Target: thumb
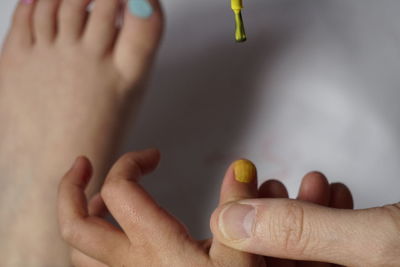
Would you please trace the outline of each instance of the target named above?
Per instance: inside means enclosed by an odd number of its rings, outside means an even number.
[[[214,236],[221,242],[228,246],[242,251],[274,257],[298,260],[321,261],[350,266],[396,266],[400,261],[400,204],[390,205],[384,207],[361,210],[345,210],[329,208],[296,200],[284,199],[248,199],[235,202],[219,207],[213,214],[211,220],[211,226]]]

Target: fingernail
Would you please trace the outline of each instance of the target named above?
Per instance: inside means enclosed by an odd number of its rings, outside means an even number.
[[[234,240],[250,238],[252,229],[255,216],[255,208],[249,205],[239,204],[234,203],[222,210],[219,216],[219,228],[222,233],[226,239]]]
[[[35,1],[33,0],[22,0],[20,1],[24,4],[31,4]]]
[[[136,16],[142,18],[147,18],[151,16],[153,12],[153,8],[151,4],[150,4],[148,0],[129,0],[128,3],[128,7],[131,13]]]
[[[255,179],[256,175],[256,168],[254,164],[251,161],[247,160],[236,160],[234,164],[234,172],[235,178],[238,182],[245,183],[249,183],[253,181]]]

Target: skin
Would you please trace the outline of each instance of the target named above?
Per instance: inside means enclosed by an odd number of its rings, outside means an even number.
[[[400,203],[362,210],[351,210],[353,205],[350,191],[342,184],[332,184],[328,186],[327,181],[321,178],[307,176],[303,181],[298,200],[264,198],[260,199],[250,199],[221,206],[212,214],[211,227],[215,238],[227,246],[245,252],[290,259],[325,262],[327,263],[317,263],[305,262],[294,265],[289,260],[281,261],[275,266],[329,266],[333,263],[348,266],[399,266],[400,258]],[[225,233],[232,221],[224,220],[220,213],[227,208],[234,208],[237,203],[242,210],[244,205],[255,207],[255,217],[248,237],[238,240]],[[276,195],[287,196],[283,186],[274,182]],[[271,189],[266,188],[264,192],[271,196]],[[313,191],[316,186],[320,187],[320,191]]]
[[[299,201],[305,201],[329,207],[347,209],[353,209],[353,199],[350,191],[344,184],[338,183],[329,183],[327,179],[322,173],[313,171],[305,175],[302,181],[297,198]],[[260,188],[259,193],[259,197],[264,198],[288,198],[288,193],[285,186],[280,181],[274,180],[267,180]],[[334,265],[328,263],[315,262],[307,261],[300,261],[272,258],[274,257],[266,257],[267,266],[292,267],[307,267],[329,267]],[[340,195],[335,192],[343,192]]]
[[[79,158],[75,166],[64,178],[60,186],[59,203],[59,219],[62,236],[73,247],[72,260],[75,266],[135,265],[144,266],[253,266],[292,266],[312,264],[251,255],[247,252],[309,260],[325,259],[323,253],[303,251],[304,255],[294,251],[268,251],[261,242],[258,249],[233,244],[223,238],[215,227],[216,215],[211,219],[215,238],[200,242],[192,239],[181,224],[154,203],[151,197],[135,182],[139,176],[153,170],[158,161],[158,153],[153,150],[126,155],[112,168],[101,191],[86,206],[84,193],[89,177],[94,176],[87,190],[91,196],[98,189],[114,151],[129,107],[136,109],[142,95],[144,84],[161,37],[163,21],[159,2],[150,0],[155,12],[150,18],[143,20],[125,12],[123,27],[115,28],[114,20],[121,7],[117,0],[97,0],[94,9],[90,14],[85,11],[89,0],[36,0],[29,4],[19,3],[15,12],[12,25],[0,55],[0,120],[2,124],[0,135],[0,185],[2,189],[0,208],[0,257],[4,266],[56,266],[69,266],[69,250],[59,235],[57,223],[55,218],[56,188],[63,170],[79,154],[86,155],[91,159],[91,163],[84,157]],[[353,265],[359,260],[366,266],[379,266],[382,262],[393,267],[398,261],[398,205],[391,205],[382,209],[375,209],[367,213],[372,222],[372,229],[390,229],[385,232],[376,231],[372,238],[384,242],[375,260],[369,258],[377,252],[369,247],[363,251],[358,244],[370,244],[370,234],[367,240],[355,238],[341,244],[342,251],[351,251],[346,255],[336,255],[332,262]],[[343,209],[352,207],[351,194],[345,186],[339,184],[329,185],[321,178],[304,178],[298,200],[317,215],[323,205]],[[259,197],[288,197],[285,188],[271,181],[261,187],[258,193],[256,184],[239,184],[233,179],[231,167],[227,172],[222,186],[220,207],[241,200]],[[123,228],[117,229],[101,218],[110,211]],[[312,263],[316,266],[326,266],[326,264]],[[358,229],[359,222],[352,229]],[[310,201],[320,206],[310,205]],[[312,177],[321,177],[314,173]]]
[[[260,256],[240,251],[227,247],[214,238],[204,241],[198,241],[191,238],[186,229],[179,221],[159,206],[152,198],[138,183],[143,176],[155,170],[160,160],[160,155],[158,149],[149,149],[129,153],[120,158],[114,165],[109,172],[99,194],[87,202],[84,191],[92,172],[90,161],[85,157],[78,158],[74,166],[69,170],[60,183],[58,203],[60,230],[64,239],[73,247],[72,260],[74,266],[102,267],[107,266],[195,266],[242,267],[254,266],[258,267],[273,266],[330,266],[330,264],[300,262]],[[256,179],[249,183],[238,182],[234,177],[233,164],[228,167],[221,187],[220,200],[219,206],[253,197],[284,198],[288,197],[286,189],[280,182],[273,180],[267,181],[258,189]],[[299,194],[299,199],[329,205],[330,200],[341,202],[335,198],[337,194],[330,194],[330,190],[335,190],[336,185],[329,185],[326,178],[318,172],[311,172],[304,177]],[[117,228],[102,218],[106,213],[110,213],[122,228]],[[347,198],[351,200],[351,194],[343,184],[338,186],[346,190]],[[346,207],[351,208],[352,202],[343,203]]]
[[[56,266],[69,266],[69,250],[59,235],[57,221],[55,217],[58,180],[77,155],[87,155],[95,168],[94,177],[88,191],[90,196],[97,190],[118,144],[127,114],[136,111],[144,91],[144,85],[161,37],[163,20],[160,4],[154,0],[150,1],[155,11],[148,19],[136,18],[125,9],[123,27],[116,28],[114,20],[121,9],[120,0],[97,0],[92,12],[85,11],[90,0],[36,0],[31,3],[18,3],[9,32],[0,55],[0,120],[2,124],[0,130],[0,186],[2,190],[0,197],[0,235],[3,241],[0,245],[0,257],[3,266]]]

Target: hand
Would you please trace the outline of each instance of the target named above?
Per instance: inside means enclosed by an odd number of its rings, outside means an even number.
[[[229,203],[217,208],[211,218],[211,226],[214,237],[227,246],[238,250],[267,256],[297,260],[317,261],[350,266],[400,266],[400,203],[377,208],[361,210],[350,210],[353,204],[350,192],[343,184],[334,184],[330,186],[330,190],[324,190],[322,183],[317,191],[305,190],[300,195],[298,200],[282,199],[248,199]],[[270,266],[328,266],[331,264],[315,263],[308,262],[304,265],[292,261],[267,258],[271,262]],[[275,182],[273,195],[270,193],[262,197],[287,197],[287,192],[283,185]],[[315,196],[310,198],[310,194],[316,194],[320,197]],[[310,200],[315,203],[305,202]]]
[[[63,237],[73,248],[72,261],[75,267],[133,266],[148,267],[153,266],[194,267],[198,266],[239,267],[255,266],[260,267],[266,266],[263,257],[242,252],[229,248],[215,240],[197,241],[190,237],[185,227],[158,205],[154,201],[137,182],[141,176],[154,170],[158,164],[160,156],[157,150],[152,149],[129,153],[117,161],[110,171],[100,192],[87,205],[84,191],[91,175],[91,165],[87,158],[79,157],[70,171],[65,175],[60,184],[58,205],[60,229]],[[221,205],[228,202],[257,196],[257,185],[255,167],[251,163],[246,162],[252,176],[247,178],[244,182],[238,182],[235,178],[232,164],[227,170],[221,190]],[[117,228],[101,217],[108,211],[112,214],[122,229]]]

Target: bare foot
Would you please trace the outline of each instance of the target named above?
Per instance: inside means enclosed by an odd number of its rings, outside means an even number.
[[[2,191],[0,198],[0,257],[4,266],[65,266],[68,252],[58,235],[55,211],[57,184],[65,169],[77,155],[83,154],[92,158],[96,169],[107,166],[128,108],[132,107],[132,100],[137,104],[162,33],[162,16],[160,6],[156,0],[127,2],[127,7],[118,0],[96,0],[90,13],[86,11],[91,0],[23,0],[16,9],[12,25],[0,56],[0,187]],[[123,26],[117,27],[115,21],[123,9]],[[96,176],[102,176],[101,170]]]

